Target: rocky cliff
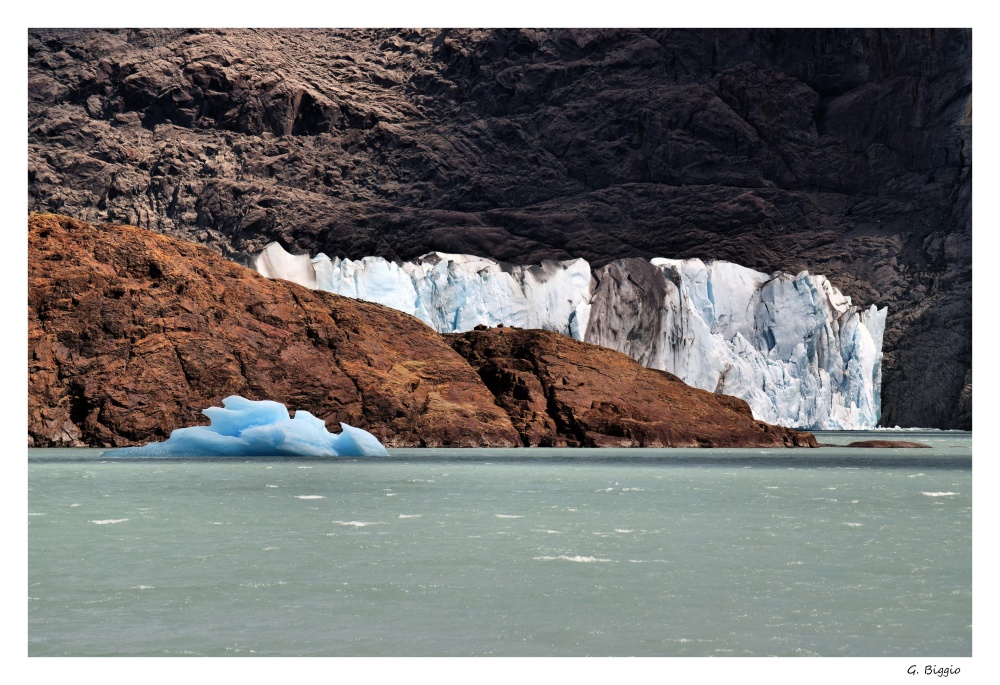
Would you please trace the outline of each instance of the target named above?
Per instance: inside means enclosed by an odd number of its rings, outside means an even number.
[[[323,30],[229,30],[29,31],[29,207],[94,220],[127,222],[205,243],[237,260],[277,239],[285,248],[357,259],[371,254],[408,260],[431,251],[471,254],[525,264],[582,257],[596,267],[621,257],[726,259],[758,270],[823,273],[858,305],[888,306],[883,383],[883,425],[971,427],[971,30],[809,30]]]
[[[468,364],[448,347],[437,334],[412,317],[384,307],[312,291],[287,282],[270,281],[201,247],[130,226],[95,226],[56,215],[32,215],[29,226],[29,446],[121,446],[165,439],[174,428],[207,422],[200,411],[233,394],[282,402],[290,409],[306,409],[334,426],[341,421],[370,431],[388,446],[514,446],[520,442],[509,420]]]
[[[756,422],[741,400],[693,389],[667,374],[643,368],[624,355],[567,339],[563,342],[527,332],[484,332],[451,344],[415,318],[392,309],[265,278],[202,247],[135,227],[112,225],[96,226],[56,214],[29,216],[29,446],[121,446],[164,439],[175,428],[205,421],[200,412],[231,394],[280,401],[293,410],[305,409],[333,425],[341,421],[370,431],[388,446],[514,446],[519,444],[649,446],[716,445],[762,446],[815,445],[813,436]],[[494,347],[503,350],[489,366],[482,362]],[[522,373],[529,361],[535,376]]]
[[[749,445],[817,447],[813,434],[755,421],[749,405],[741,399],[692,388],[670,373],[648,369],[623,354],[543,330],[523,330],[501,327],[447,335],[453,348],[469,361],[509,415],[526,445],[608,447],[741,447]]]

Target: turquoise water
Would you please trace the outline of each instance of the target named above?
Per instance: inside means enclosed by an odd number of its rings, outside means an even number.
[[[880,433],[817,434],[823,443],[887,437],[934,444],[923,450],[556,450],[392,450],[389,459],[102,460],[97,450],[31,450],[29,454],[29,655],[200,655],[447,656],[451,655],[828,656],[969,656],[971,652],[971,436],[967,433]]]

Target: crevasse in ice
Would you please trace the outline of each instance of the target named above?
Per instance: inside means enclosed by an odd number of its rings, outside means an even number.
[[[694,387],[741,397],[749,403],[757,419],[786,426],[814,429],[863,429],[876,427],[880,414],[881,352],[887,309],[859,309],[824,277],[807,273],[770,275],[724,261],[622,259],[593,271],[585,260],[549,261],[533,266],[514,266],[475,256],[431,253],[411,262],[397,263],[373,256],[355,260],[289,254],[274,242],[255,258],[257,270],[266,276],[392,307],[418,317],[439,332],[461,332],[480,324],[548,329],[625,353],[648,367],[670,371]]]
[[[285,405],[270,400],[254,401],[235,395],[223,399],[223,407],[209,407],[201,412],[210,418],[210,425],[174,429],[167,441],[136,447],[112,449],[104,452],[102,456],[119,457],[304,456],[309,457],[387,456],[387,452],[377,438],[366,431],[341,423],[342,433],[336,434],[328,433],[324,422],[307,411],[298,410],[292,419]]]

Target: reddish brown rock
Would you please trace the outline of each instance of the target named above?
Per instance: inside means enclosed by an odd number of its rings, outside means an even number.
[[[890,440],[869,440],[865,441],[858,441],[850,443],[845,446],[855,448],[928,448],[931,446],[924,444],[915,442]]]
[[[208,422],[199,412],[231,394],[283,402],[291,409],[306,409],[325,420],[335,432],[340,421],[369,430],[389,446],[513,446],[521,442],[510,421],[472,369],[436,333],[412,317],[381,306],[308,290],[285,281],[270,281],[201,247],[134,227],[112,225],[96,226],[62,216],[42,214],[29,217],[29,446],[123,446],[164,439],[174,428]]]
[[[692,388],[667,372],[648,369],[623,354],[547,331],[500,328],[449,335],[452,347],[469,361],[511,418],[525,445],[542,446],[648,447],[751,447],[816,446],[814,435],[755,421],[748,404],[740,399]]]

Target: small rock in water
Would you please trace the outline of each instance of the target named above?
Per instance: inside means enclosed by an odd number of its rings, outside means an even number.
[[[915,442],[905,441],[879,440],[868,440],[866,441],[858,441],[850,443],[845,446],[856,448],[930,448],[930,446],[925,444]]]

